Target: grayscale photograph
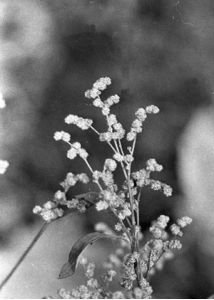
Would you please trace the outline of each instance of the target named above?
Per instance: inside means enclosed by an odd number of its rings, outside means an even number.
[[[0,299],[214,299],[214,0],[0,0]]]

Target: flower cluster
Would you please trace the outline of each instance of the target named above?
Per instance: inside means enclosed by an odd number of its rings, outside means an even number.
[[[65,142],[69,142],[70,140],[70,134],[66,132],[62,131],[57,131],[56,133],[55,131],[54,138],[56,141],[60,141],[61,140]]]
[[[85,93],[85,97],[90,99],[94,99],[100,95],[102,93],[100,92],[104,90],[108,87],[107,86],[111,84],[111,79],[108,77],[103,77],[99,79],[93,84],[93,85],[92,89],[86,91]]]
[[[144,186],[149,186],[152,190],[159,191],[157,190],[162,190],[166,197],[167,196],[168,197],[172,195],[172,188],[168,185],[159,181],[160,180],[155,180],[150,178],[151,172],[158,172],[162,171],[163,168],[162,165],[158,164],[155,159],[149,159],[146,164],[146,168],[138,171],[131,174],[133,179],[135,180],[137,186],[142,188]]]
[[[70,114],[65,118],[65,123],[69,124],[73,124],[80,128],[80,129],[84,130],[88,130],[91,126],[93,122],[91,119],[85,119],[76,115]]]
[[[49,223],[50,222],[58,218],[62,217],[64,213],[63,209],[61,209],[57,207],[57,203],[55,203],[52,201],[47,201],[42,207],[37,205],[37,206],[34,207],[33,212],[35,214],[37,214],[41,216],[45,221]]]
[[[88,262],[87,258],[82,257],[79,262],[82,266],[84,270],[84,277],[85,275],[87,281],[86,284],[81,285],[76,288],[74,288],[70,291],[68,291],[64,289],[60,289],[58,292],[59,296],[63,299],[99,299],[103,298],[104,291],[103,289],[96,278],[94,278],[95,267],[95,263]]]
[[[173,235],[182,237],[183,236],[183,232],[182,229],[186,227],[186,226],[191,224],[192,223],[192,219],[191,218],[186,216],[187,217],[184,217],[177,219],[177,224],[172,224],[170,228],[171,232]]]
[[[126,134],[128,135],[126,136],[128,141],[133,141],[136,137],[137,134],[142,132],[142,129],[143,123],[146,119],[147,118],[147,114],[156,114],[159,112],[159,108],[158,107],[154,105],[149,105],[151,106],[147,106],[144,110],[144,108],[140,108],[136,111],[135,116],[136,114],[136,118],[132,123],[130,131]]]
[[[72,144],[69,145],[71,146],[69,150],[67,152],[67,157],[72,160],[73,159],[78,155],[83,159],[87,159],[88,155],[87,151],[83,148],[82,148],[80,143],[76,142]]]
[[[150,276],[154,274],[155,270],[162,268],[165,260],[172,258],[173,251],[182,247],[180,239],[183,234],[183,229],[193,221],[188,217],[179,218],[176,223],[169,226],[170,220],[168,216],[162,215],[151,224],[150,231],[151,238],[145,241],[140,225],[140,211],[141,191],[144,186],[156,191],[162,191],[167,197],[172,195],[172,188],[168,185],[152,178],[153,172],[161,172],[164,168],[153,158],[147,160],[145,168],[133,172],[134,154],[137,134],[141,133],[143,129],[143,124],[149,114],[157,114],[159,110],[158,106],[152,105],[137,110],[129,132],[126,132],[123,126],[111,111],[111,107],[120,102],[120,97],[116,94],[104,99],[102,93],[111,83],[111,79],[107,77],[102,77],[93,84],[92,88],[85,92],[85,96],[92,101],[93,106],[99,108],[106,121],[107,128],[104,132],[100,132],[95,128],[92,119],[83,118],[70,113],[65,119],[65,123],[75,125],[83,130],[91,130],[98,135],[99,141],[106,142],[112,151],[112,156],[105,159],[102,170],[96,170],[92,167],[88,153],[78,141],[71,142],[71,137],[69,133],[62,131],[56,131],[53,138],[57,141],[63,141],[68,145],[67,158],[72,160],[78,156],[84,161],[90,173],[91,177],[84,173],[76,174],[68,172],[65,179],[61,184],[62,189],[56,192],[52,201],[46,202],[42,207],[36,206],[33,213],[39,214],[47,223],[65,215],[70,210],[76,210],[83,213],[90,207],[94,206],[97,211],[107,210],[116,218],[113,230],[103,222],[96,224],[96,232],[88,235],[97,238],[107,236],[116,239],[114,252],[109,255],[103,266],[105,271],[100,280],[95,278],[95,265],[82,257],[79,261],[83,268],[87,282],[69,291],[62,288],[59,292],[59,296],[64,299],[71,298],[110,298],[114,299],[125,298],[143,299],[152,297],[153,290],[150,284]],[[84,197],[78,196],[68,199],[68,191],[78,182],[85,184],[89,183],[90,179],[99,191],[94,192],[97,196],[91,201],[87,201]],[[76,266],[78,257],[85,246],[95,241],[87,236],[83,243],[79,239],[70,253],[69,258],[69,266]],[[111,284],[116,277],[120,287],[115,291],[111,291]],[[122,172],[123,180],[117,184],[115,177],[116,172]]]
[[[87,174],[85,173],[76,174],[76,175],[71,172],[70,172],[68,173],[67,174],[65,179],[62,183],[61,181],[61,186],[65,189],[66,193],[70,188],[70,187],[75,186],[77,182],[82,182],[84,184],[88,184],[90,180]]]

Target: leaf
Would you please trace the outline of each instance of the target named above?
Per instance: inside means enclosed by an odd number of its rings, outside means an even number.
[[[73,268],[72,270],[72,265],[68,262],[66,263],[62,266],[62,267],[58,278],[61,279],[66,278],[73,275],[74,273]]]
[[[73,198],[75,198],[79,200],[82,200],[86,203],[86,207],[87,209],[91,207],[96,204],[97,200],[98,200],[99,194],[98,192],[86,192],[88,193],[79,194],[74,196]],[[72,213],[74,213],[74,210],[72,209],[66,209],[63,207],[62,207],[64,211],[64,217]]]
[[[69,254],[68,263],[64,264],[61,270],[59,275],[59,279],[62,279],[71,276],[75,273],[77,262],[77,260],[82,251],[90,244],[92,245],[95,242],[100,239],[105,238],[117,239],[122,237],[114,235],[106,234],[98,232],[93,232],[95,233],[90,233],[76,241],[72,247],[70,252]]]

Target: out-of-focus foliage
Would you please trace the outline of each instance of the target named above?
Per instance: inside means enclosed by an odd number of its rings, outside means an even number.
[[[143,204],[146,208],[146,215],[142,206],[142,225],[147,228],[150,221],[162,213],[175,217],[185,201],[182,197],[176,174],[176,146],[179,138],[191,116],[198,107],[210,105],[213,87],[214,68],[212,64],[214,53],[213,35],[214,23],[214,2],[210,0],[187,0],[183,1],[171,0],[42,0],[0,0],[0,67],[1,77],[0,84],[7,102],[7,109],[0,115],[0,156],[9,160],[11,165],[5,177],[1,178],[0,217],[0,229],[2,248],[19,226],[28,225],[35,221],[32,215],[32,207],[37,203],[43,203],[50,199],[67,172],[72,169],[74,172],[84,168],[79,161],[70,164],[64,155],[65,149],[55,143],[52,137],[55,131],[64,127],[63,118],[70,113],[93,117],[99,128],[103,126],[102,120],[96,117],[95,109],[88,103],[86,112],[83,96],[84,91],[100,76],[110,76],[114,83],[109,93],[118,92],[121,97],[120,113],[121,121],[129,126],[138,107],[153,103],[160,107],[161,113],[145,127],[143,139],[139,143],[137,149],[137,163],[141,167],[147,158],[156,157],[159,162],[164,165],[165,171],[160,179],[167,182],[175,188],[175,199],[166,200],[159,193],[143,192]],[[207,263],[207,273],[203,269],[203,262],[210,260],[201,254],[200,246],[194,252],[194,258],[184,253],[192,253],[191,247],[196,248],[188,235],[185,252],[155,280],[157,297],[206,297],[213,292],[214,282],[203,274],[209,274]],[[97,168],[101,167],[106,151],[93,134],[83,136],[82,132],[75,128],[72,138],[83,142]],[[83,193],[83,190],[74,190],[74,193]],[[92,225],[89,213],[88,225]],[[205,278],[202,285],[201,277]]]

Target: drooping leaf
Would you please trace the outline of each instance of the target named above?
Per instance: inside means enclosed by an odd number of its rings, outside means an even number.
[[[62,279],[71,276],[75,273],[77,262],[77,260],[82,251],[90,244],[92,245],[95,242],[100,239],[105,238],[115,239],[122,238],[122,237],[114,235],[106,234],[98,232],[93,232],[95,233],[90,233],[76,241],[72,247],[70,252],[69,254],[68,263],[64,264],[61,270],[59,275],[59,279]]]

